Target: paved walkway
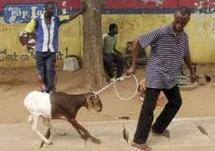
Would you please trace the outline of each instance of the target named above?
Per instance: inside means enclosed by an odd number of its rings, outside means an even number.
[[[101,140],[102,144],[99,145],[91,143],[90,141],[85,144],[82,140],[68,123],[58,121],[53,123],[57,130],[68,134],[64,136],[60,136],[54,133],[52,134],[51,138],[53,142],[53,145],[46,145],[41,149],[39,149],[40,140],[38,136],[33,133],[29,125],[25,123],[19,124],[4,124],[0,125],[0,151],[34,151],[38,150],[53,151],[116,151],[136,151],[138,150],[130,146],[133,136],[134,131],[136,127],[136,121],[128,121],[117,121],[97,122],[83,123],[84,127],[88,129],[90,133]],[[215,118],[211,117],[206,118],[200,118],[178,119],[174,120],[168,129],[170,130],[170,139],[160,136],[155,136],[152,134],[150,134],[148,142],[154,151],[215,151]],[[130,135],[130,141],[128,145],[122,136],[123,124],[125,124],[126,128]],[[44,130],[45,130],[44,126],[39,128]],[[202,126],[201,127],[199,130],[198,126]],[[200,131],[201,128],[204,130]]]

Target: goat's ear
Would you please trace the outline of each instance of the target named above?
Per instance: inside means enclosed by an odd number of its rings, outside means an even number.
[[[92,96],[90,96],[92,95],[88,96],[86,100],[87,106],[87,110],[89,111],[92,107],[93,106],[92,103],[93,105],[92,100]]]

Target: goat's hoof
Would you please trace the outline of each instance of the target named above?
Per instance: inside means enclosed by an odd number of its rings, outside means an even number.
[[[99,139],[93,137],[92,136],[91,141],[96,144],[101,144],[102,143]]]
[[[53,143],[51,141],[47,140],[45,142],[43,139],[40,145],[40,149],[41,148],[45,145],[44,144],[48,145],[52,145]]]
[[[44,142],[48,145],[52,145],[54,143],[52,141],[51,141]]]
[[[90,137],[89,136],[81,135],[81,138],[85,140],[83,141],[87,141]]]

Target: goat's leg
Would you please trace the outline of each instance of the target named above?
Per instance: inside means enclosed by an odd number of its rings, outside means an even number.
[[[91,138],[92,142],[98,144],[102,143],[101,142],[100,140],[94,137],[81,125],[76,121],[76,124],[81,128],[82,132],[86,133],[84,134]]]
[[[51,120],[46,118],[43,118],[43,124],[52,130],[58,135],[63,136],[67,134],[65,132],[63,133],[58,132],[56,129],[55,130],[51,123]]]
[[[29,122],[31,125],[32,130],[35,131],[36,131],[38,123],[39,115],[35,114],[31,114],[33,115],[29,117]],[[31,123],[31,121],[32,121],[32,122]]]
[[[50,120],[43,117],[43,124],[48,127],[47,131],[45,135],[45,138],[49,139],[51,135],[51,129]],[[43,139],[40,145],[40,148],[42,148],[45,142],[44,143]]]
[[[51,141],[44,137],[41,133],[37,128],[38,123],[39,115],[35,114],[32,114],[33,121],[32,125],[32,129],[35,133],[36,132],[37,135],[47,144],[52,144]]]
[[[92,142],[97,143],[95,144],[99,144],[102,142],[100,140],[94,137],[81,125],[75,120],[71,120],[71,124],[75,127],[77,131],[79,130],[84,134],[85,138],[84,139],[86,140],[90,138],[91,138]]]
[[[42,135],[40,131],[37,129],[36,130],[37,135],[39,135],[42,140],[43,141],[47,144],[49,145],[53,143],[52,142],[46,138],[46,137]]]
[[[89,137],[87,139],[87,136],[81,131],[79,127],[77,127],[77,125],[72,121],[74,120],[68,120],[70,124],[71,123],[76,130],[80,136],[82,138],[86,141]]]
[[[74,119],[70,120],[69,121],[77,131],[79,133],[80,137],[84,139],[85,140],[86,140],[91,136],[87,136],[80,128],[77,124],[76,120]]]
[[[48,127],[46,134],[47,137],[45,138],[49,138],[51,134],[51,127],[50,120],[45,118],[43,118],[43,124]]]
[[[48,128],[46,134],[45,133],[45,138],[49,139],[49,138],[51,134],[51,130],[52,129]],[[45,142],[42,140],[40,146],[40,148],[42,148]]]

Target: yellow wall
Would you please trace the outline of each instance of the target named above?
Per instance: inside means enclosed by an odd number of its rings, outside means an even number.
[[[132,40],[142,33],[150,31],[153,29],[169,23],[172,21],[172,15],[162,15],[154,14],[148,15],[144,14],[142,15],[103,15],[102,21],[103,23],[103,33],[106,33],[108,30],[108,25],[113,22],[119,24],[119,31],[117,48],[122,51],[126,48],[126,42]],[[197,14],[192,16],[191,20],[186,29],[190,38],[190,46],[192,57],[195,62],[215,62],[215,43],[214,45],[215,37],[215,16],[211,15],[205,15]],[[27,66],[34,65],[34,60],[27,51],[24,50],[19,43],[18,38],[18,33],[26,26],[23,24],[12,25],[6,24],[0,24],[0,66],[14,67],[15,66]],[[63,55],[62,57],[65,58],[65,47],[68,47],[69,51],[69,54],[72,54],[81,56],[82,52],[83,45],[82,38],[82,21],[81,17],[76,19],[72,22],[66,25],[63,25],[60,30],[60,49]],[[28,55],[30,59],[26,58],[26,55]],[[5,49],[7,50],[7,54],[5,54]]]

